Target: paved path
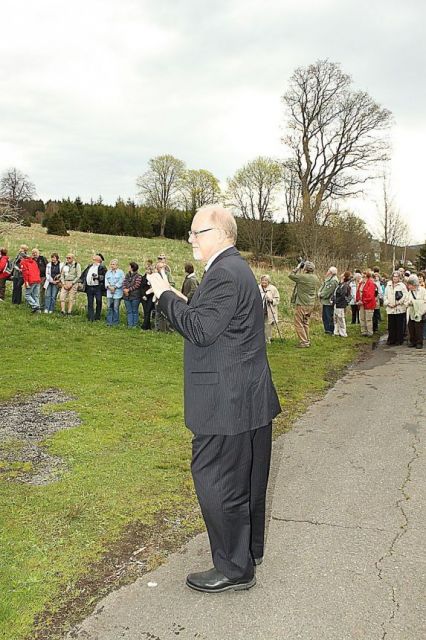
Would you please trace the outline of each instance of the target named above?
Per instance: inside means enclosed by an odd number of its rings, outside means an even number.
[[[249,591],[210,595],[193,592],[183,585],[188,571],[208,569],[210,562],[206,535],[198,536],[179,553],[172,555],[164,566],[105,598],[91,616],[69,634],[68,638],[83,640],[294,640],[426,640],[426,482],[425,445],[426,423],[426,353],[407,349],[379,347],[367,361],[353,369],[297,422],[295,428],[275,443],[272,481],[270,487],[271,508],[265,561],[257,570],[257,585]]]

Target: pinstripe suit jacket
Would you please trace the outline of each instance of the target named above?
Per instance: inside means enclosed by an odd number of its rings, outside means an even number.
[[[208,270],[188,305],[172,292],[165,291],[160,297],[159,306],[179,333],[185,338],[184,353],[184,367],[185,423],[194,434],[212,434],[233,435],[267,425],[281,410],[276,392],[272,382],[266,351],[262,302],[257,283],[249,266],[234,247],[230,247],[216,258]]]

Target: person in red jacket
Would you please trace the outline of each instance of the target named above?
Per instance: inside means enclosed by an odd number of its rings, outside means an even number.
[[[31,257],[26,257],[21,260],[20,266],[25,288],[25,298],[32,310],[32,313],[40,313],[40,301],[39,303],[41,277],[40,276],[40,271],[37,262]]]
[[[366,336],[373,336],[373,314],[376,307],[376,295],[377,289],[370,270],[368,270],[363,272],[361,280],[357,288],[356,297],[356,301],[359,306],[360,311],[359,315],[360,321],[361,335]]]
[[[0,301],[4,301],[5,297],[6,281],[10,278],[10,274],[4,271],[7,265],[9,259],[7,253],[7,249],[2,247],[0,250]]]

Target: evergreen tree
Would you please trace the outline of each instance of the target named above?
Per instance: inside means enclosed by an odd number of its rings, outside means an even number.
[[[64,221],[58,210],[48,217],[47,224],[47,233],[50,234],[63,236],[67,236],[69,235],[66,228]]]
[[[64,222],[67,229],[78,230],[81,217],[81,212],[76,203],[77,202],[73,202],[69,199],[63,199],[59,205],[59,212]]]

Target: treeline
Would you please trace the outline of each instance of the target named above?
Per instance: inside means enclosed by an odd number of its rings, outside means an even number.
[[[78,196],[74,201],[69,198],[58,201],[27,200],[22,203],[22,207],[26,211],[25,224],[36,222],[47,228],[48,233],[60,235],[66,235],[68,230],[114,235],[126,235],[138,237],[151,237],[158,236],[160,232],[160,223],[158,211],[153,207],[137,205],[130,199],[125,202],[119,198],[113,206],[103,203],[101,198],[94,202],[84,203]],[[186,239],[191,225],[193,213],[174,209],[168,213],[164,236],[174,239]]]
[[[137,204],[129,198],[126,202],[119,198],[114,205],[104,204],[101,198],[85,204],[78,196],[74,201],[69,198],[58,201],[27,200],[21,203],[26,212],[26,223],[37,222],[46,227],[48,232],[59,235],[67,235],[68,230],[114,235],[125,235],[139,237],[154,237],[160,235],[161,217],[157,208]],[[237,220],[238,228],[238,249],[251,252],[258,257],[269,255],[282,256],[295,256],[306,253],[305,249],[307,228],[301,223],[297,223],[251,220],[238,216]],[[315,238],[309,237],[309,241],[321,246],[321,254],[326,259],[344,259],[362,264],[372,253],[372,238],[361,219],[349,212],[329,218],[326,225],[318,225],[315,230]],[[165,224],[164,235],[172,239],[187,240],[194,212],[177,209],[173,209],[168,212]],[[252,251],[258,243],[259,234],[265,247],[262,253]]]

